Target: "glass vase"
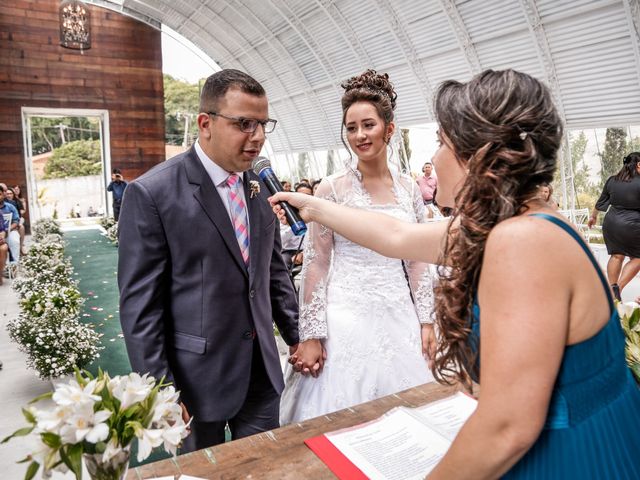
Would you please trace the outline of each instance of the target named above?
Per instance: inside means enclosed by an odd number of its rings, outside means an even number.
[[[119,452],[107,462],[102,462],[103,454],[84,454],[85,465],[92,480],[124,480],[129,466],[130,452],[128,448]]]

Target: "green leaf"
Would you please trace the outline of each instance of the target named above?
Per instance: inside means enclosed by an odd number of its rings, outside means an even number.
[[[29,480],[33,479],[37,472],[40,466],[38,462],[34,461],[29,465],[25,474],[25,480]]]
[[[35,417],[32,412],[24,408],[22,408],[22,412],[25,418],[28,422],[33,424],[37,423]]]
[[[630,329],[632,329],[637,325],[640,320],[640,308],[636,308],[630,317],[629,321],[629,325]]]
[[[53,392],[47,392],[36,397],[28,403],[31,404],[32,404],[37,402],[41,400],[48,399],[52,398]]]
[[[11,439],[15,437],[25,436],[32,432],[32,431],[35,427],[36,426],[32,426],[30,427],[25,427],[18,430],[9,436],[3,439],[0,443],[5,443],[9,441]]]
[[[61,440],[59,436],[53,433],[49,432],[43,432],[45,433],[41,433],[41,437],[44,444],[54,449],[58,449],[60,448],[62,444]]]
[[[77,443],[66,448],[67,449],[62,448],[60,451],[60,455],[62,459],[67,466],[75,475],[77,480],[81,480],[82,476],[82,459],[83,447],[81,443]]]

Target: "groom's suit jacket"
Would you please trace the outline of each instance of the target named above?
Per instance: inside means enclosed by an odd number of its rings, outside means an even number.
[[[268,191],[262,182],[260,194],[251,198],[248,181],[260,179],[252,172],[245,172],[243,178],[250,230],[250,263],[246,267],[227,211],[216,189],[193,148],[155,167],[128,185],[124,197],[119,223],[119,259],[120,317],[128,353],[133,371],[150,373],[157,378],[164,376],[181,391],[181,399],[198,421],[217,421],[232,418],[242,405],[249,385],[254,341],[258,341],[266,370],[274,389],[280,394],[284,385],[273,329],[274,320],[287,345],[298,343],[298,307],[294,291],[280,252],[279,224],[267,201]]]

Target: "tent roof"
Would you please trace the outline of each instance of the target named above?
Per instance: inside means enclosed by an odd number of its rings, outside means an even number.
[[[270,139],[274,152],[324,150],[340,145],[340,82],[369,68],[388,73],[398,92],[397,122],[403,126],[433,121],[432,94],[441,81],[451,78],[464,81],[485,68],[514,68],[541,78],[550,86],[569,128],[580,128],[640,124],[640,0],[390,0],[228,0],[94,0],[88,2],[127,14],[157,27],[166,24],[198,46],[223,68],[237,68],[249,73],[263,84],[269,95],[271,116],[280,122]]]

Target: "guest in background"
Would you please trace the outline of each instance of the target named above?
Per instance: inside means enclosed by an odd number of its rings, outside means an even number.
[[[0,196],[0,215],[10,214],[11,217],[9,221],[4,221],[4,216],[0,217],[0,221],[3,221],[7,233],[6,237],[6,241],[8,244],[10,255],[10,259],[14,262],[18,262],[21,254],[20,247],[19,222],[19,215],[18,211],[14,205],[5,200],[5,193],[3,192]]]
[[[438,184],[437,179],[433,171],[433,166],[431,162],[426,162],[423,166],[423,175],[418,178],[417,182],[420,188],[421,193],[424,204],[427,205],[433,203],[435,198],[434,194]]]
[[[311,185],[307,183],[302,183],[302,182],[298,184],[297,183],[295,190],[295,192],[297,192],[309,195],[313,195],[313,190]]]
[[[555,210],[558,210],[559,206],[558,202],[554,199],[553,194],[553,188],[551,183],[545,182],[539,186],[539,195],[542,200],[547,203],[549,207]]]
[[[5,226],[5,222],[0,218],[0,285],[3,285],[4,273],[9,250],[6,240],[7,236],[7,230]],[[0,369],[2,365],[0,361]]]
[[[623,159],[623,165],[619,172],[607,180],[588,222],[589,229],[595,225],[599,211],[606,211],[602,227],[603,235],[609,257],[607,268],[608,279],[617,300],[621,300],[621,292],[640,270],[640,152],[632,152]],[[625,257],[630,257],[629,261],[622,267]]]
[[[312,194],[315,195],[316,195],[316,193],[317,189],[320,184],[322,180],[321,178],[320,180],[316,180],[311,184],[312,190]]]
[[[124,193],[127,183],[123,177],[120,169],[114,168],[112,172],[112,180],[108,186],[106,191],[112,192],[113,198],[113,208],[114,218],[117,222],[119,219],[121,205]]]
[[[7,188],[5,191],[5,200],[14,206],[17,210],[19,214],[19,218],[18,231],[20,238],[20,249],[21,255],[25,255],[26,251],[24,245],[25,234],[24,217],[25,210],[22,202],[17,196],[13,188]]]
[[[283,180],[281,183],[283,187],[283,191],[288,192],[290,192],[292,189],[291,183],[287,180]]]

